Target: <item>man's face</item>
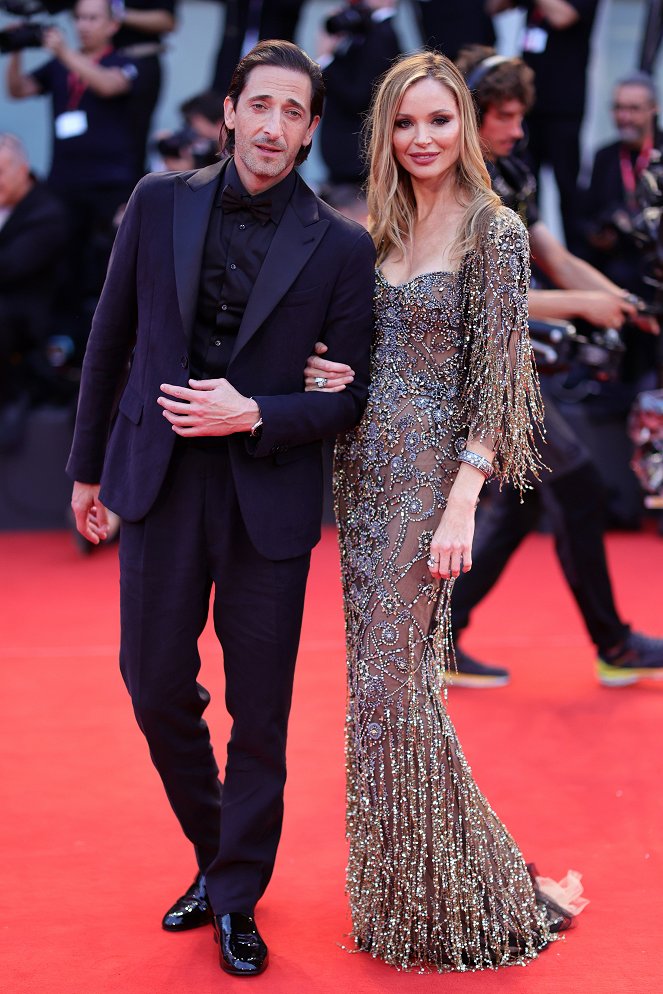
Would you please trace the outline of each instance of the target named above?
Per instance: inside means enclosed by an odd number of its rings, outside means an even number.
[[[655,115],[657,111],[657,107],[651,96],[650,92],[646,88],[636,84],[629,84],[616,87],[612,106],[614,122],[622,142],[635,148],[640,148],[647,137],[653,137]]]
[[[74,18],[76,31],[82,52],[98,50],[108,45],[119,27],[118,22],[111,18],[109,6],[107,0],[78,0],[74,9]]]
[[[522,124],[526,108],[518,99],[511,99],[495,105],[490,105],[483,114],[482,121],[479,133],[486,157],[490,159],[507,156],[512,152],[517,142],[521,140],[524,134]]]
[[[13,208],[29,192],[30,182],[29,169],[26,163],[22,162],[10,148],[0,148],[0,208]]]
[[[251,70],[235,107],[229,97],[224,102],[225,125],[235,131],[235,162],[241,180],[248,192],[254,194],[275,185],[291,171],[301,147],[309,145],[319,121],[317,116],[310,121],[311,81],[306,74],[274,66],[258,66]]]

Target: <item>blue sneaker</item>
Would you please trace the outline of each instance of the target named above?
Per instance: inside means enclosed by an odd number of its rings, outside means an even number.
[[[604,686],[619,687],[630,685],[644,679],[663,679],[663,639],[644,635],[632,631],[627,637],[622,647],[614,652],[599,654],[597,661],[597,674],[599,682]]]
[[[500,667],[485,664],[475,659],[456,646],[455,651],[457,670],[452,666],[446,676],[447,683],[451,685],[477,689],[503,686],[509,683],[510,675],[508,670]]]

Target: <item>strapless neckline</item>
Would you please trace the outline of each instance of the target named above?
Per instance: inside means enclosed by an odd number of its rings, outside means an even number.
[[[436,278],[448,276],[451,277],[456,276],[458,271],[430,271],[418,274],[401,283],[395,284],[389,281],[383,273],[381,269],[377,267],[376,273],[385,285],[390,288],[396,290],[406,287],[419,280],[426,278]]]

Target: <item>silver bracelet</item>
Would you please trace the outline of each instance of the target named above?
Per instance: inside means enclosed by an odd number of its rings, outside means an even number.
[[[492,476],[494,471],[492,463],[486,457],[465,448],[458,456],[459,462],[464,462],[473,467],[483,474],[487,481]]]

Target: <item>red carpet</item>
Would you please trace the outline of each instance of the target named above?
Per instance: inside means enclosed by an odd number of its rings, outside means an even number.
[[[344,858],[342,737],[344,693],[342,626],[335,538],[330,531],[315,552],[292,719],[285,830],[274,879],[259,909],[259,924],[272,949],[272,965],[264,976],[252,981],[229,979],[219,972],[209,928],[177,937],[160,931],[159,916],[193,877],[193,859],[168,807],[138,731],[117,668],[117,562],[114,548],[81,560],[66,534],[0,535],[3,681],[0,716],[2,732],[0,851],[2,855],[0,988],[8,994],[206,994],[248,986],[266,994],[386,994],[397,991],[529,994],[659,994],[663,989],[660,937],[663,920],[662,836],[663,684],[611,690],[598,688],[592,672],[592,653],[546,537],[535,536],[526,543],[492,597],[479,610],[465,647],[513,669],[510,687],[489,691],[451,690],[450,707],[478,781],[523,848],[544,874],[561,877],[570,866],[581,870],[590,905],[566,940],[554,945],[532,965],[492,973],[432,975],[403,974],[340,948],[348,923],[343,887]],[[620,608],[638,629],[663,635],[661,588],[663,542],[655,536],[612,535],[609,550]],[[208,631],[204,637],[204,681],[215,697],[209,712],[220,761],[225,732],[221,672],[215,640]]]

